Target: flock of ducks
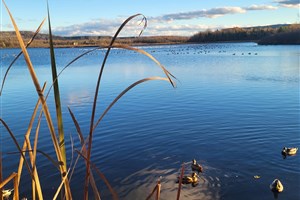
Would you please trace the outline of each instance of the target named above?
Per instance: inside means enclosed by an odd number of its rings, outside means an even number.
[[[203,173],[203,167],[199,164],[197,162],[194,158],[192,161],[191,168],[193,172],[191,175],[192,176],[184,176],[182,179],[182,184],[192,184],[193,187],[195,187],[198,183],[199,182],[198,177],[199,177],[198,175],[199,173]],[[179,176],[177,182],[179,182],[179,178],[180,180]],[[195,171],[197,172],[194,172]]]
[[[270,184],[270,188],[273,193],[274,191],[274,195],[276,195],[279,193],[283,192],[284,187],[283,186],[283,185],[279,179],[276,179]],[[190,175],[192,176],[184,176],[182,179],[182,183],[185,184],[192,184],[192,186],[196,186],[198,183],[198,177],[197,173],[194,172]],[[294,147],[289,147],[291,148],[284,147],[281,152],[284,157],[285,155],[284,159],[287,156],[293,156],[297,154],[298,148]],[[194,158],[192,161],[191,167],[192,171],[195,171],[199,173],[203,173],[203,167],[199,164],[197,162]],[[179,181],[179,177],[178,176],[178,180],[177,183]]]
[[[184,176],[182,179],[182,184],[191,184],[195,187],[198,183],[199,182],[198,175],[199,173],[203,173],[203,168],[194,158],[192,161],[191,168],[193,172],[192,173],[190,176]],[[275,179],[270,185],[270,190],[277,194],[282,192],[284,188],[283,185],[279,179]],[[292,156],[297,154],[298,148],[294,147],[289,148],[285,147],[284,147],[281,152],[283,156]],[[2,190],[2,194],[4,199],[8,199],[11,194],[13,190],[13,189],[9,190]],[[179,176],[177,181],[178,183],[179,181]]]

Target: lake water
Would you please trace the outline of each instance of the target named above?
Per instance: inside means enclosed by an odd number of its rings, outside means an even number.
[[[190,163],[194,158],[205,167],[199,183],[196,187],[184,184],[180,199],[274,199],[273,194],[268,187],[275,178],[280,179],[284,187],[283,193],[279,194],[278,199],[300,200],[300,159],[299,155],[282,159],[281,152],[283,147],[300,146],[299,66],[300,46],[260,46],[253,43],[222,43],[216,44],[170,45],[147,47],[139,47],[154,55],[178,80],[176,89],[164,81],[152,81],[141,84],[129,92],[109,111],[95,131],[93,140],[92,161],[105,175],[121,199],[144,199],[150,194],[158,179],[161,179],[162,187],[161,199],[175,199],[178,186],[176,182],[182,163],[186,163],[186,175],[191,174]],[[71,136],[74,141],[74,148],[80,149],[76,129],[67,110],[68,105],[74,113],[85,136],[87,136],[95,87],[99,70],[104,54],[104,50],[97,50],[80,59],[64,71],[59,79],[69,165],[72,157]],[[147,57],[130,51],[115,49],[111,53],[104,72],[99,94],[96,118],[100,116],[103,111],[119,93],[133,82],[146,77],[164,75],[159,68]],[[1,99],[1,116],[9,126],[21,145],[37,98],[36,93],[24,61],[22,57],[14,66],[8,76]],[[46,157],[39,155],[37,162],[38,170],[46,200],[52,198],[60,182],[59,173]],[[1,126],[1,150],[3,154],[3,176],[7,177],[11,172],[17,172],[18,154],[13,154],[17,149],[6,130]],[[28,49],[41,84],[47,81],[49,89],[51,81],[49,49]],[[85,170],[84,160],[80,159],[71,182],[74,199],[82,199]],[[88,50],[83,48],[63,49],[55,49],[58,72],[70,61],[78,55]],[[38,149],[55,157],[47,125],[43,119],[39,136]],[[19,49],[1,49],[1,81],[9,64],[18,53]],[[20,191],[21,196],[31,197],[31,183],[27,172],[24,167]],[[111,199],[110,193],[99,177],[95,175],[103,199]],[[52,115],[55,115],[52,93],[48,100]],[[257,174],[260,178],[254,179]]]

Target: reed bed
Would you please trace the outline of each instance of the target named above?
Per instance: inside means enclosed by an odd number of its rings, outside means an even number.
[[[47,1],[47,13],[49,36],[49,45],[52,75],[52,82],[47,90],[46,86],[46,82],[42,87],[39,81],[27,49],[32,43],[47,19],[43,20],[30,40],[25,44],[13,16],[4,0],[1,0],[7,11],[15,31],[16,35],[21,51],[11,63],[5,73],[1,87],[0,96],[5,85],[5,81],[8,77],[9,72],[15,62],[23,54],[31,78],[37,94],[37,101],[32,113],[27,130],[24,134],[24,140],[23,145],[19,144],[17,139],[4,119],[0,118],[0,122],[5,128],[14,142],[20,156],[18,167],[12,171],[10,177],[2,177],[2,157],[0,154],[0,199],[3,199],[4,193],[4,189],[10,181],[14,182],[13,199],[19,199],[19,195],[18,191],[22,189],[22,185],[19,185],[24,165],[28,172],[32,181],[32,199],[49,199],[49,196],[44,195],[38,172],[37,159],[41,156],[45,156],[51,164],[57,167],[57,173],[61,176],[60,184],[52,198],[54,199],[59,198],[68,200],[73,199],[72,190],[70,184],[71,178],[75,175],[75,168],[78,162],[83,161],[85,164],[86,172],[84,185],[82,189],[84,194],[83,199],[88,199],[92,197],[95,199],[101,199],[100,190],[97,186],[96,180],[94,176],[97,175],[104,182],[111,194],[114,200],[119,199],[118,195],[113,188],[106,177],[92,161],[92,155],[93,139],[95,130],[105,116],[115,103],[133,88],[145,82],[156,80],[161,80],[170,83],[172,87],[176,87],[175,78],[163,65],[150,54],[141,49],[126,45],[115,44],[116,39],[122,30],[132,19],[140,17],[141,21],[144,25],[140,33],[141,35],[147,24],[147,20],[145,16],[141,14],[136,14],[129,17],[122,23],[108,45],[104,46],[99,46],[83,53],[72,60],[58,74],[55,59],[55,50],[51,26],[49,6]],[[65,69],[82,57],[97,49],[105,49],[106,51],[103,61],[100,65],[98,78],[96,81],[94,99],[92,104],[90,124],[89,132],[87,134],[82,132],[75,115],[70,107],[68,107],[69,112],[76,128],[81,147],[80,149],[73,149],[75,145],[71,144],[72,152],[71,158],[67,157],[61,105],[60,101],[59,82],[59,77]],[[152,77],[148,77],[138,80],[127,87],[111,102],[97,120],[96,115],[96,108],[99,103],[98,96],[101,86],[101,81],[106,62],[112,48],[121,48],[130,51],[134,51],[151,59],[164,73],[165,77],[156,76]],[[38,138],[42,118],[46,119],[50,138],[57,158],[53,158],[46,152],[39,150]],[[51,117],[47,99],[51,90],[54,94],[56,113],[55,117]],[[155,199],[160,199],[160,192],[162,187],[159,180],[149,196],[144,198],[149,199],[155,193]],[[34,131],[34,122],[38,123]],[[93,194],[88,194],[91,187]],[[72,160],[68,164],[67,160]]]

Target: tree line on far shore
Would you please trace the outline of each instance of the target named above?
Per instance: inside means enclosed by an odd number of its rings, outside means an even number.
[[[188,42],[198,43],[215,42],[238,41],[254,41],[260,44],[300,44],[300,24],[292,24],[288,25],[278,25],[257,27],[241,28],[237,27],[219,30],[212,31],[208,30],[204,32],[200,32],[196,34],[189,38]]]

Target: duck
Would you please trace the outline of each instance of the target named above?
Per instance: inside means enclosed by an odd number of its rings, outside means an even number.
[[[9,189],[5,190],[2,190],[2,195],[4,199],[8,199],[14,189]]]
[[[182,184],[189,184],[196,185],[198,182],[198,178],[196,173],[194,172],[190,175],[192,176],[184,176],[182,179]]]
[[[289,147],[291,148],[284,147],[282,151],[282,154],[285,155],[295,155],[297,152],[298,148],[294,147]]]
[[[284,189],[282,184],[279,179],[274,179],[274,180],[270,185],[270,189],[274,192],[281,193],[283,190]]]
[[[194,158],[192,161],[192,166],[191,164],[192,171],[197,171],[199,175],[199,172],[203,173],[203,167],[199,164],[197,162]]]

